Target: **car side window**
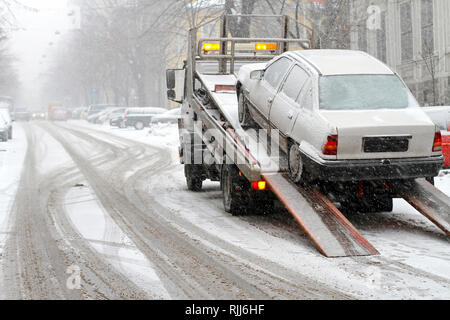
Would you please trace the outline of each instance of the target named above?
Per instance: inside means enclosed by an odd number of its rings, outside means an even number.
[[[300,66],[294,66],[286,80],[283,86],[282,92],[287,96],[293,100],[296,101],[299,95],[301,90],[305,84],[309,77],[309,76]]]
[[[286,58],[281,58],[275,62],[267,68],[264,74],[264,80],[268,82],[272,87],[276,89],[279,86],[291,64],[290,60]]]
[[[313,92],[312,83],[311,79],[309,79],[302,90],[301,93],[298,98],[297,101],[299,103],[301,108],[312,110],[313,108],[312,103],[313,105]]]

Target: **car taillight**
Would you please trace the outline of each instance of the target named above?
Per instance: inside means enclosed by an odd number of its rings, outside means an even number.
[[[433,146],[433,152],[438,152],[442,151],[442,136],[440,131],[439,131],[435,133],[435,136]]]
[[[326,155],[335,156],[337,155],[338,145],[338,135],[330,135],[327,137],[327,141],[325,144],[323,148],[323,154]]]

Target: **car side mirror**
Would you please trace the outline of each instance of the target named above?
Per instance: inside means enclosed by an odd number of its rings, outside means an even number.
[[[262,70],[255,70],[250,73],[250,79],[255,80],[262,80],[264,73],[264,71]]]

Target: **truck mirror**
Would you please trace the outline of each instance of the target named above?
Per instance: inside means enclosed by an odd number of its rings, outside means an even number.
[[[170,91],[171,90],[175,89],[176,85],[175,69],[170,69],[166,71],[166,75],[167,87]]]
[[[170,88],[167,92],[167,95],[168,99],[174,101],[172,100],[176,99],[176,94],[175,90],[171,89]]]
[[[255,80],[261,80],[263,76],[264,72],[261,70],[255,70],[250,73],[250,79]]]

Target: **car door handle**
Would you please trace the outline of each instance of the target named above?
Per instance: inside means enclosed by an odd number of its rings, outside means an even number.
[[[293,119],[293,113],[291,112],[289,112],[287,117],[291,120]]]
[[[273,98],[268,98],[267,102],[270,104],[273,102]]]

